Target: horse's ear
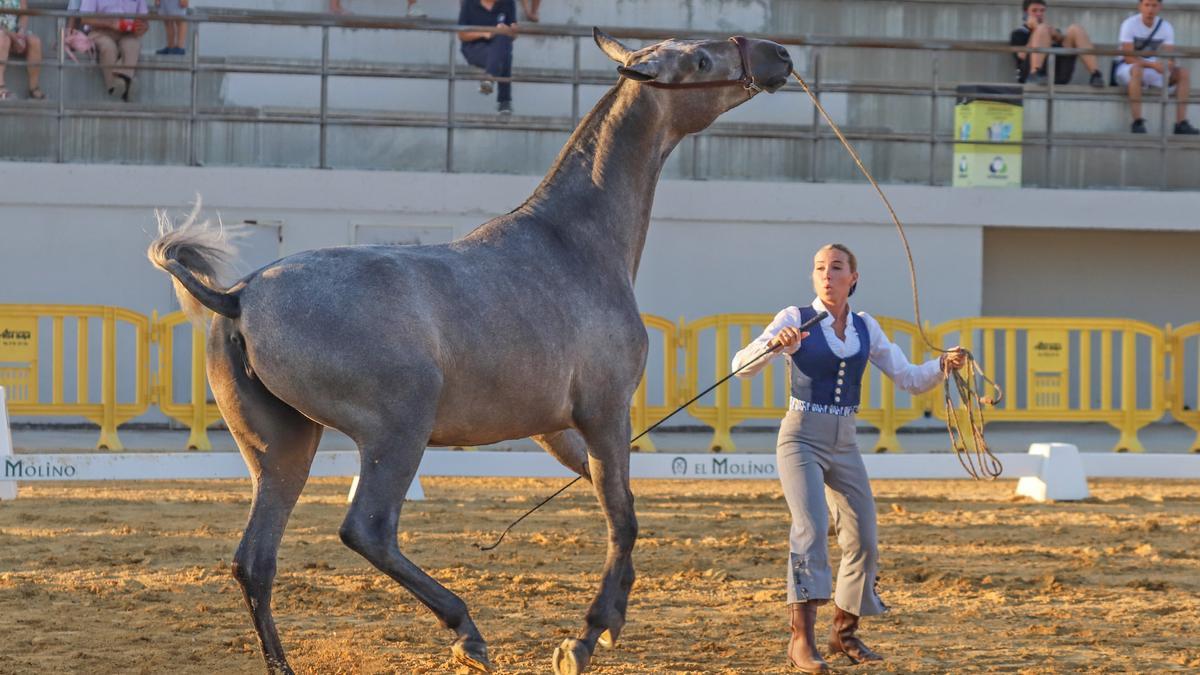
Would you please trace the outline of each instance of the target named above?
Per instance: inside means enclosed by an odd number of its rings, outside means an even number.
[[[626,47],[614,38],[605,33],[597,27],[593,27],[593,36],[597,45],[609,58],[618,63],[624,65],[632,51]]]
[[[649,81],[657,79],[661,69],[661,61],[657,58],[646,58],[636,63],[626,66],[619,66],[617,69],[622,76],[636,81]]]

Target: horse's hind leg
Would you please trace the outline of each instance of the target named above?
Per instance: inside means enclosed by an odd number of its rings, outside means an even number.
[[[555,675],[576,675],[586,669],[597,643],[614,644],[624,626],[628,599],[635,577],[632,556],[638,528],[634,508],[634,499],[629,487],[629,453],[630,421],[628,407],[621,412],[582,421],[581,432],[588,445],[590,457],[589,468],[594,489],[607,520],[608,530],[608,550],[599,590],[587,612],[585,627],[577,639],[567,639],[555,650],[552,662]]]
[[[491,667],[485,642],[470,616],[465,602],[410,561],[399,549],[397,537],[400,511],[409,486],[417,470],[431,431],[434,411],[429,410],[426,421],[413,424],[404,429],[387,429],[359,442],[361,461],[359,484],[340,532],[343,542],[409,591],[438,618],[443,626],[455,631],[458,637],[452,647],[453,656],[463,665],[487,672]]]
[[[216,400],[250,470],[254,492],[249,518],[241,541],[234,555],[232,571],[241,587],[255,625],[269,672],[291,673],[274,622],[271,608],[272,586],[276,570],[277,551],[289,516],[305,484],[323,428],[271,394],[258,379],[246,374],[239,346],[230,341],[231,327],[227,321],[217,319],[214,323],[209,345],[208,374]]]

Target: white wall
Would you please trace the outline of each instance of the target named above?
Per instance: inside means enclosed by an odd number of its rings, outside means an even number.
[[[441,226],[461,236],[483,221],[517,206],[539,181],[536,177],[378,172],[0,163],[0,302],[113,304],[144,312],[173,309],[167,276],[151,268],[143,254],[154,227],[153,209],[167,207],[181,213],[196,193],[203,195],[207,213],[233,223],[248,219],[278,224],[282,240],[273,251],[269,236],[255,239],[252,265],[304,249],[352,243],[356,225]],[[903,254],[884,208],[866,185],[664,181],[660,185],[637,291],[644,311],[675,317],[737,311],[767,311],[808,298],[808,264],[813,249],[828,241],[846,242],[860,254],[863,279],[856,305],[878,314],[911,318],[911,300]],[[1138,230],[1198,231],[1194,194],[1050,190],[961,190],[915,186],[890,186],[886,189],[907,226],[919,269],[924,312],[932,322],[984,312],[984,227],[1072,229],[1085,238],[1091,230],[1115,230],[1112,241],[1139,241]],[[1159,282],[1142,274],[1127,282],[1151,293]]]

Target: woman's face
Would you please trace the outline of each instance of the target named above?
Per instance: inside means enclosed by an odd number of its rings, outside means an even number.
[[[831,248],[824,248],[818,252],[814,258],[814,264],[812,276],[814,291],[822,302],[828,306],[840,305],[846,302],[851,288],[858,280],[858,273],[851,271],[848,256],[840,250]]]

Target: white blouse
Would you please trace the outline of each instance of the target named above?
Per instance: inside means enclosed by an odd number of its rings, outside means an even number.
[[[912,364],[900,348],[889,340],[877,321],[865,312],[858,312],[868,329],[870,346],[869,361],[895,382],[898,387],[911,394],[919,394],[929,390],[942,382],[944,378],[938,359],[932,359],[922,364]],[[790,305],[778,313],[761,335],[737,353],[732,360],[732,369],[736,370],[765,351],[769,342],[785,327],[799,328],[802,323],[800,308]],[[860,340],[854,321],[847,321],[844,341],[836,336],[833,316],[829,315],[820,321],[819,325],[832,352],[842,360],[859,352]],[[766,367],[772,359],[782,354],[792,355],[803,345],[797,344],[779,350],[738,373],[739,378],[750,378]],[[817,312],[828,311],[818,297],[810,306]]]

